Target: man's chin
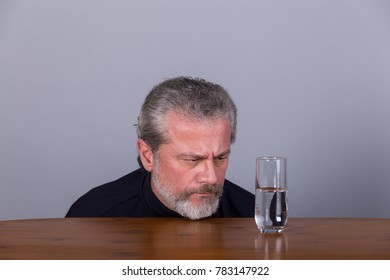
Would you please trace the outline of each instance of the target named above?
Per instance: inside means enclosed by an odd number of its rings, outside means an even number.
[[[178,208],[175,209],[179,214],[192,220],[197,220],[209,217],[217,211],[219,203],[219,197],[215,193],[211,194],[197,193],[196,195],[195,193],[190,195],[187,199],[185,203],[181,204]]]

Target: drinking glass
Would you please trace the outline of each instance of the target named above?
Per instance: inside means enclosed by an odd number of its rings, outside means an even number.
[[[282,232],[287,222],[287,213],[288,209],[287,198],[286,158],[272,156],[270,157],[258,157],[256,160],[256,187],[255,194],[256,198],[255,209],[255,221],[261,233],[278,233]]]

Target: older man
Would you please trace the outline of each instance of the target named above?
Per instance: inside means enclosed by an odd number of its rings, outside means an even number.
[[[138,137],[137,146],[141,168],[117,180],[92,189],[76,201],[67,213],[66,217],[184,217],[194,220],[210,217],[254,217],[254,195],[240,187],[225,179],[229,158],[231,145],[235,140],[236,135],[237,113],[236,107],[226,90],[219,85],[202,80],[185,77],[179,77],[162,82],[155,86],[145,99],[138,120]]]

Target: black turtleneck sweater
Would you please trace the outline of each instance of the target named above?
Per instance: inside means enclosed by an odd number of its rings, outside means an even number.
[[[71,207],[65,217],[182,217],[179,214],[169,209],[161,203],[152,191],[150,184],[150,173],[142,169],[138,169],[115,181],[102,185],[91,190],[79,198]],[[220,200],[218,211],[211,217],[254,217],[255,199],[253,194],[225,179],[223,195]]]

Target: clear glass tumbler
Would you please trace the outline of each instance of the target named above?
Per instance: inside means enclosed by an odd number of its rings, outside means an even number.
[[[287,189],[287,181],[286,158],[282,157],[276,157],[272,156],[270,157],[258,157],[256,160],[256,189],[255,193],[256,197],[255,212],[255,221],[261,233],[281,233],[285,226],[286,226],[288,214]]]

